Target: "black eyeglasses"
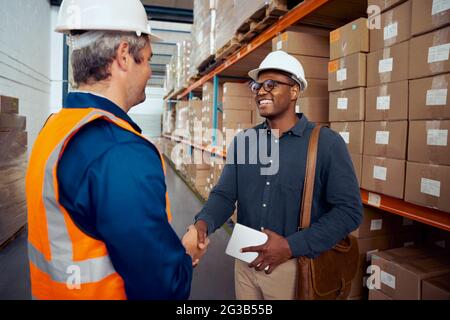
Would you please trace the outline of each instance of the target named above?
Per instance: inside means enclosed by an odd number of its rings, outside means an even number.
[[[259,90],[260,92],[261,86],[267,92],[269,92],[273,90],[277,85],[281,84],[286,85],[292,87],[295,85],[293,84],[287,83],[276,80],[273,80],[269,79],[261,83],[254,81],[250,82],[249,86],[251,90],[254,94],[258,94]]]

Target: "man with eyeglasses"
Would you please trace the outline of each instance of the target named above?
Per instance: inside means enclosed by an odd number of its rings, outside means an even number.
[[[249,76],[254,80],[250,85],[260,114],[266,121],[252,129],[262,132],[269,145],[276,145],[279,152],[279,166],[276,174],[262,175],[260,170],[263,164],[241,164],[228,159],[218,183],[212,191],[207,202],[196,218],[195,226],[198,232],[197,245],[202,249],[205,245],[206,237],[224,224],[234,211],[236,201],[238,209],[237,217],[238,223],[257,230],[262,229],[268,236],[267,242],[259,246],[244,248],[242,252],[258,252],[258,257],[250,264],[235,260],[235,287],[237,299],[294,299],[296,290],[297,258],[303,256],[313,258],[330,249],[348,234],[359,226],[362,220],[362,205],[357,181],[351,159],[344,141],[339,135],[328,128],[323,128],[320,134],[310,228],[298,231],[300,207],[305,174],[307,151],[310,135],[315,125],[302,114],[296,114],[295,108],[297,99],[308,88],[302,65],[297,59],[282,51],[277,51],[269,54],[257,69],[250,71]],[[243,151],[247,157],[251,146],[245,145],[244,150],[237,148],[238,135],[234,140],[227,156],[236,159]]]

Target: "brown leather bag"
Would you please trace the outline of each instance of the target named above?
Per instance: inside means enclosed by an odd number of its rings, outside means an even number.
[[[302,300],[342,300],[347,298],[350,292],[351,282],[356,274],[359,262],[359,252],[357,242],[353,236],[349,235],[330,250],[322,253],[319,257],[312,259],[305,257],[298,258],[298,265],[299,269],[298,276],[297,299]],[[321,127],[318,126],[314,128],[309,142],[304,187],[300,217],[300,223],[299,228],[304,229],[310,227],[313,192],[315,177],[317,153],[319,136]]]

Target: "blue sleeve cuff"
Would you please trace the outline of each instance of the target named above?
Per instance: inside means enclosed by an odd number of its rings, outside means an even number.
[[[308,245],[305,234],[305,231],[299,231],[287,237],[287,240],[291,250],[293,257],[297,258],[302,256],[311,257],[311,250]]]
[[[214,232],[215,231],[215,227],[213,219],[210,217],[202,210],[195,218],[194,221],[194,225],[198,220],[202,220],[206,222],[208,230],[207,229],[207,234],[208,236]]]

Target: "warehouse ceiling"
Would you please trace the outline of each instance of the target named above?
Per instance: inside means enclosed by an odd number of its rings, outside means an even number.
[[[191,38],[191,31],[193,20],[193,0],[141,0],[145,7],[150,20],[153,32],[165,40],[152,44],[153,53],[154,53],[151,63],[153,74],[152,78],[149,83],[150,86],[163,87],[166,73],[166,66],[170,61],[176,50],[176,43]],[[63,0],[50,0],[50,4],[59,6]]]

